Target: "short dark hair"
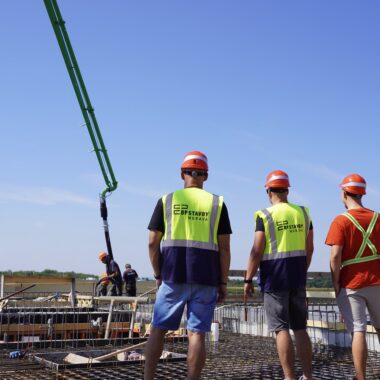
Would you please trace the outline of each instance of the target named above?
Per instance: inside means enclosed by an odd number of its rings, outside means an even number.
[[[357,199],[361,199],[362,198],[362,194],[355,194],[345,191],[346,195],[353,198]]]
[[[274,193],[287,193],[289,191],[288,188],[280,188],[270,187],[266,190],[269,191],[270,191]]]

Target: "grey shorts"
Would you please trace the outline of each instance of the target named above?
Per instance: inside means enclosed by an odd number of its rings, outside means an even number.
[[[307,322],[307,312],[306,291],[302,289],[296,289],[292,290],[288,290],[271,292],[264,292],[264,307],[266,314],[269,330],[275,332],[292,329],[293,330],[305,330]]]
[[[347,328],[350,333],[358,331],[366,332],[367,328],[367,316],[366,309],[368,309],[372,324],[376,329],[380,329],[380,285],[372,286],[357,289],[342,288],[338,295],[336,300]]]

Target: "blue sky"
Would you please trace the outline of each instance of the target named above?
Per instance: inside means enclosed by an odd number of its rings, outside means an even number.
[[[224,195],[232,225],[232,269],[244,269],[252,242],[254,226],[253,212],[269,205],[263,187],[266,173],[276,168],[288,171],[291,181],[290,201],[310,207],[315,232],[315,253],[311,270],[328,271],[328,251],[323,240],[333,217],[343,211],[338,184],[344,175],[357,171],[365,177],[369,188],[364,202],[369,208],[380,209],[380,180],[378,166],[380,78],[380,3],[376,1],[269,1],[242,0],[140,1],[60,0],[59,4],[120,186],[108,200],[111,237],[115,256],[120,265],[130,262],[141,275],[152,275],[147,249],[147,225],[157,200],[161,195],[182,187],[179,171],[180,162],[187,151],[199,149],[209,156],[210,175],[205,187],[211,192]],[[98,195],[105,187],[86,129],[80,127],[83,119],[42,0],[27,1],[5,0],[1,2],[0,23],[1,60],[0,117],[2,135],[0,191],[2,269],[44,269],[71,270],[99,274],[104,270],[96,255],[106,247],[98,208]]]

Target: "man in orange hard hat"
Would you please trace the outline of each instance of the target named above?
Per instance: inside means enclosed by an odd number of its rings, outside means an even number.
[[[370,315],[372,323],[376,330],[380,343],[380,221],[376,212],[364,207],[362,203],[362,198],[366,193],[366,180],[358,174],[352,174],[345,177],[340,185],[342,192],[342,200],[347,211],[333,220],[326,238],[326,244],[331,246],[330,264],[337,303],[342,315],[348,331],[352,334],[352,352],[357,380],[364,380],[366,375],[367,348],[366,339],[367,324],[366,307]]]
[[[210,331],[214,310],[217,300],[222,301],[226,296],[227,283],[230,260],[230,239],[231,229],[227,209],[221,196],[214,195],[204,190],[203,185],[208,177],[208,163],[206,155],[198,151],[193,151],[186,154],[181,166],[181,177],[184,181],[184,188],[162,197],[157,204],[149,224],[149,254],[158,287],[151,330],[145,353],[144,380],[152,380],[162,351],[165,333],[169,330],[178,330],[185,305],[187,309],[188,352],[187,360],[188,368],[188,379],[199,379],[206,358],[205,341],[205,333]]]
[[[104,277],[103,280],[111,280],[112,286],[108,293],[112,296],[122,296],[122,277],[120,269],[117,263],[105,252],[100,252],[98,257],[101,262],[106,265],[106,269],[107,277]]]
[[[260,266],[260,286],[264,296],[264,307],[267,318],[268,328],[276,334],[277,349],[286,380],[295,380],[295,353],[289,329],[293,330],[296,342],[297,354],[303,370],[303,375],[300,379],[312,380],[312,347],[306,328],[307,318],[306,289],[306,274],[311,261],[313,250],[313,229],[308,209],[288,202],[288,196],[290,184],[288,175],[284,171],[276,170],[268,174],[265,185],[269,200],[272,206],[255,213],[256,226],[254,243],[249,258],[244,287],[245,296],[249,296],[253,291],[253,278]]]

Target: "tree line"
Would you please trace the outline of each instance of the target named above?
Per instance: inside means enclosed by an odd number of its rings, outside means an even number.
[[[10,276],[25,277],[30,277],[34,276],[39,277],[63,277],[76,278],[85,279],[91,277],[98,277],[92,274],[78,273],[73,271],[63,272],[58,271],[53,269],[45,269],[42,271],[34,271],[30,270],[22,271],[14,271],[10,270],[4,271],[0,271],[0,275]]]

